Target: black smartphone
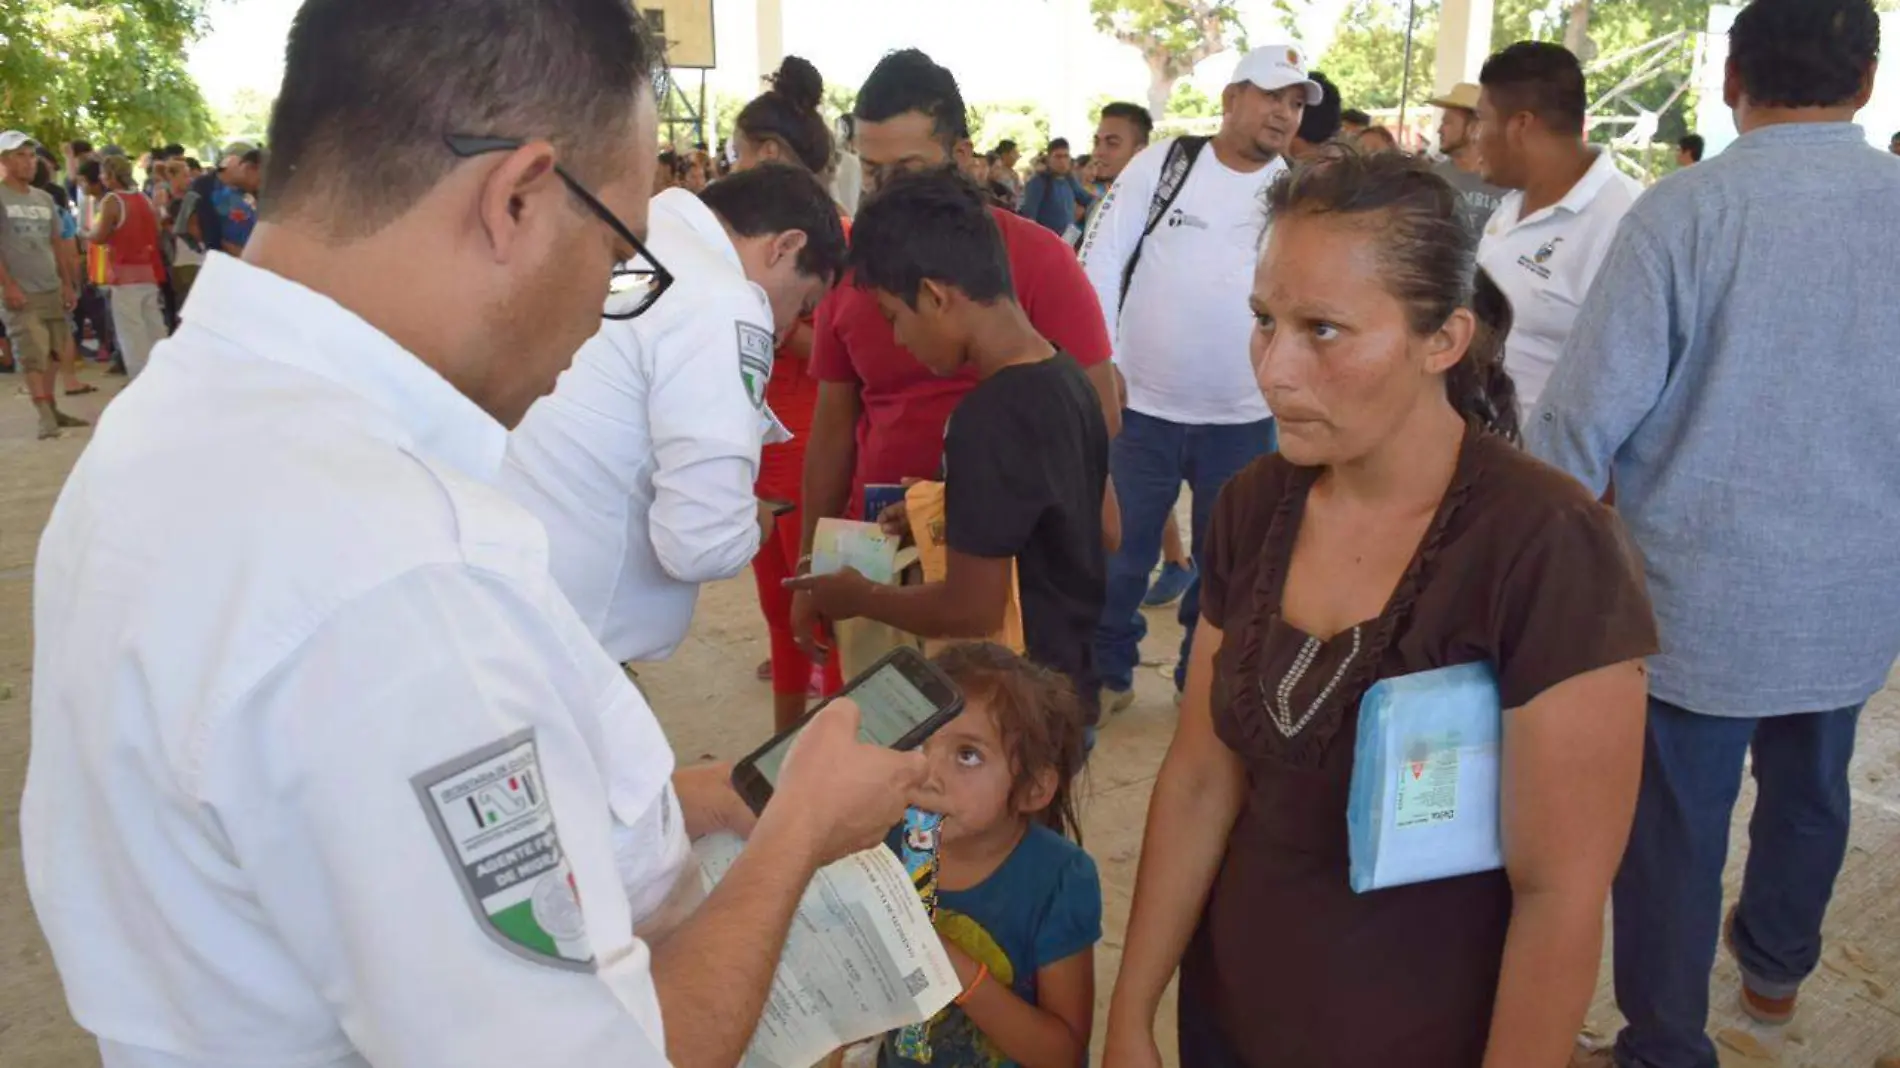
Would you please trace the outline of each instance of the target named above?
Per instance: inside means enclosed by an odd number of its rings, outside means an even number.
[[[900,751],[915,749],[962,710],[965,699],[956,684],[914,647],[899,647],[848,683],[838,696],[851,698],[861,709],[860,740]],[[734,767],[732,785],[755,813],[762,813],[773,792],[780,769],[800,731],[825,706],[821,705],[794,727],[772,739]]]

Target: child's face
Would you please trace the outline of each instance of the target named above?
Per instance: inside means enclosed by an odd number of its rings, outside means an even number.
[[[987,706],[974,700],[956,718],[935,733],[923,746],[929,771],[922,790],[931,807],[945,816],[944,841],[949,842],[980,836],[1014,820],[1018,814],[1010,801],[1015,776],[999,729]]]
[[[940,377],[948,377],[958,373],[962,364],[961,347],[946,332],[942,306],[927,286],[918,293],[917,308],[887,291],[877,290],[876,295],[882,315],[892,326],[895,341],[934,374]]]

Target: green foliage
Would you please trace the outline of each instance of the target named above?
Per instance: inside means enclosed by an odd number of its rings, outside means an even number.
[[[1215,41],[1225,44],[1230,36],[1244,50],[1244,31],[1240,20],[1239,5],[1231,0],[1091,0],[1091,9],[1098,29],[1147,51],[1151,48],[1177,56],[1191,56]],[[1190,69],[1201,56],[1186,64]],[[1217,47],[1210,54],[1223,50]]]
[[[1034,102],[1014,101],[1006,102],[972,103],[968,107],[972,141],[979,152],[992,150],[1001,140],[1015,140],[1025,157],[1032,157],[1043,149],[1051,138],[1051,128],[1048,115]]]
[[[215,110],[215,132],[220,143],[242,140],[258,143],[267,139],[269,118],[276,99],[252,88],[247,87],[238,90],[225,105]]]
[[[1315,65],[1339,87],[1344,107],[1370,110],[1398,107],[1404,78],[1407,5],[1383,0],[1355,0],[1342,15],[1340,28],[1330,48]],[[1423,106],[1432,96],[1438,0],[1421,0],[1415,26],[1412,65],[1412,91],[1408,106]]]
[[[834,82],[826,82],[822,98],[821,110],[829,120],[834,120],[841,116],[853,113],[858,90],[850,86]]]
[[[197,143],[214,133],[214,121],[199,89],[185,68],[185,48],[205,32],[205,0],[5,0],[0,3],[0,114],[49,145],[77,137],[119,142],[130,151],[172,141]]]
[[[1607,60],[1622,52],[1677,31],[1705,29],[1711,0],[1593,0],[1588,35],[1600,60]],[[1624,104],[1606,110],[1627,114],[1633,106],[1661,112],[1656,140],[1672,142],[1690,131],[1697,94],[1688,91],[1663,111],[1678,86],[1693,79],[1694,45],[1688,40],[1673,50],[1660,76],[1629,93]],[[1553,0],[1497,0],[1493,24],[1493,41],[1496,48],[1527,39],[1562,41],[1569,5]],[[1609,64],[1590,75],[1589,88],[1593,107],[1603,95],[1644,64],[1642,56]],[[1600,127],[1593,133],[1593,140],[1606,141],[1625,130],[1626,126]]]
[[[1219,100],[1212,98],[1187,81],[1176,84],[1169,100],[1165,118],[1186,119],[1219,118],[1222,113],[1222,106]]]

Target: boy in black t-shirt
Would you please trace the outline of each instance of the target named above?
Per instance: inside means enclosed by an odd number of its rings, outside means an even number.
[[[811,590],[816,609],[828,619],[870,618],[927,638],[982,638],[1002,629],[1014,559],[1029,658],[1068,675],[1086,705],[1091,726],[1099,716],[1092,641],[1104,597],[1103,501],[1108,474],[1108,435],[1096,393],[1079,365],[1040,336],[1016,301],[1005,244],[981,192],[953,171],[897,176],[864,204],[854,223],[851,248],[856,285],[874,291],[899,343],[933,373],[947,377],[971,369],[980,382],[957,406],[946,428],[944,456],[946,580],[901,588],[873,583],[854,572],[797,579],[791,584]]]

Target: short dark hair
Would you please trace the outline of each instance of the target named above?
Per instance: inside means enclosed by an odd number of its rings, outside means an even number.
[[[202,163],[197,158],[187,156],[184,160],[189,170],[196,171],[203,171]]]
[[[951,150],[958,142],[969,138],[967,110],[954,76],[919,49],[906,49],[889,53],[880,60],[862,85],[854,107],[854,116],[861,121],[884,122],[910,112],[923,113],[931,118],[935,135]]]
[[[823,91],[823,79],[813,64],[797,56],[787,56],[771,79],[772,88],[747,104],[736,117],[735,127],[751,141],[776,140],[787,148],[812,172],[824,171],[829,165],[832,151],[831,131],[819,112]]]
[[[1154,126],[1153,117],[1147,108],[1135,103],[1124,101],[1108,103],[1103,108],[1100,115],[1102,119],[1119,118],[1130,122],[1136,129],[1141,143],[1145,144],[1151,139]]]
[[[1878,59],[1880,48],[1880,20],[1871,0],[1755,0],[1737,16],[1729,32],[1729,58],[1751,103],[1764,106],[1796,108],[1838,106],[1855,100]]]
[[[999,155],[1007,152],[1020,150],[1017,142],[1011,139],[1004,139],[998,143],[995,150]]]
[[[81,155],[93,152],[95,148],[90,141],[82,139],[75,139],[69,144],[74,155]]]
[[[1065,138],[1058,137],[1049,141],[1046,151],[1047,154],[1052,154],[1059,150],[1069,151],[1071,146],[1069,141]]]
[[[1581,135],[1585,128],[1587,99],[1584,76],[1578,57],[1561,45],[1547,42],[1526,41],[1514,44],[1491,56],[1483,66],[1479,80],[1484,89],[1491,91],[1500,111],[1507,115],[1528,111],[1554,131]]]
[[[1702,160],[1705,152],[1706,144],[1704,138],[1695,134],[1689,134],[1678,141],[1677,146],[1679,150],[1689,153],[1692,159],[1698,163]]]
[[[800,274],[821,278],[834,285],[846,267],[848,251],[837,204],[811,171],[788,163],[768,162],[714,181],[699,196],[737,235],[752,237],[798,230],[808,238],[795,264]]]
[[[164,145],[163,152],[167,158],[179,158],[184,156],[186,150],[181,144],[175,143]]]
[[[654,54],[639,17],[625,0],[542,0],[529,6],[516,0],[306,0],[293,21],[285,51],[285,74],[269,125],[270,162],[263,183],[263,212],[291,214],[320,202],[327,225],[343,237],[372,234],[408,210],[460,162],[443,141],[449,134],[548,139],[561,155],[564,167],[589,181],[610,177],[622,150],[612,137],[630,125],[639,93],[647,90]]]
[[[1340,119],[1342,124],[1348,123],[1364,127],[1369,127],[1373,124],[1371,117],[1366,111],[1354,108],[1341,110]]]
[[[103,170],[101,161],[95,157],[80,162],[77,169],[77,175],[81,181],[93,184],[103,184]]]
[[[854,222],[851,241],[851,262],[858,287],[885,291],[915,307],[924,280],[933,280],[957,287],[973,300],[982,303],[1015,298],[1010,266],[1002,235],[983,192],[951,168],[895,176],[863,205]]]
[[[1308,78],[1320,86],[1322,93],[1322,101],[1315,105],[1308,105],[1304,110],[1298,131],[1299,138],[1310,144],[1324,144],[1337,136],[1342,126],[1342,97],[1337,87],[1322,71],[1311,71]]]

